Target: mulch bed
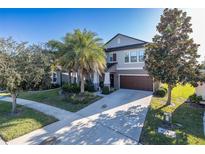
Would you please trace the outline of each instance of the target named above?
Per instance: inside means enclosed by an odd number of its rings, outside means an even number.
[[[203,109],[205,109],[205,105],[204,104],[192,103],[188,103],[191,107]]]

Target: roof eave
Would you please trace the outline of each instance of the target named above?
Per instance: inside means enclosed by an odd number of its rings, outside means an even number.
[[[130,49],[144,47],[144,45],[148,44],[146,43],[142,43],[140,44],[135,44],[124,46],[117,47],[111,48],[109,48],[105,49],[105,52],[120,51],[121,50]]]

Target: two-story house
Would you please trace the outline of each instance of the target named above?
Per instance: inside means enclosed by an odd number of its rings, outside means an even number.
[[[143,90],[153,91],[155,86],[153,80],[144,69],[145,62],[144,61],[144,55],[145,49],[144,47],[148,42],[131,37],[121,34],[117,34],[105,44],[105,50],[107,58],[107,69],[105,75],[105,79],[104,84],[119,89],[117,88],[121,88]]]
[[[128,36],[121,34],[117,34],[105,44],[105,49],[107,61],[107,67],[103,76],[103,78],[98,75],[97,72],[93,74],[92,73],[90,78],[91,78],[97,90],[98,88],[100,79],[104,81],[104,85],[118,89],[121,88],[130,89],[143,90],[152,91],[159,86],[155,82],[154,84],[153,80],[144,69],[145,62],[144,61],[144,56],[145,46],[148,42],[141,40]],[[64,77],[61,77],[62,81],[61,82],[67,82],[68,80],[64,72]],[[78,80],[76,81],[80,81],[78,75],[74,75]],[[57,80],[55,81],[59,81],[58,84],[61,81]]]

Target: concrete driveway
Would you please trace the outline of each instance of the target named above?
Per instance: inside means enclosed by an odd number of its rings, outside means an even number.
[[[76,121],[77,123],[67,129],[71,129],[69,133],[65,136],[61,136],[61,144],[138,144],[138,143],[143,125],[146,116],[147,110],[151,100],[152,92],[123,89],[121,89],[107,96],[93,104],[77,112],[77,114],[85,118]],[[78,137],[76,140],[76,135]]]
[[[141,132],[148,108],[151,100],[152,94],[151,92],[125,89],[121,89],[109,95],[108,95],[96,102],[81,110],[76,113],[74,118],[71,117],[72,120],[63,120],[45,127],[41,129],[30,133],[26,135],[12,141],[8,142],[8,144],[38,144],[47,138],[53,136],[57,137],[57,141],[55,144],[114,144],[138,144]]]

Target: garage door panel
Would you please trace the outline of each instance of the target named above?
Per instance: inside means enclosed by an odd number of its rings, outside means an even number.
[[[151,77],[147,76],[120,76],[120,87],[123,88],[128,89],[132,89],[145,90],[152,91],[153,89],[153,81]]]

